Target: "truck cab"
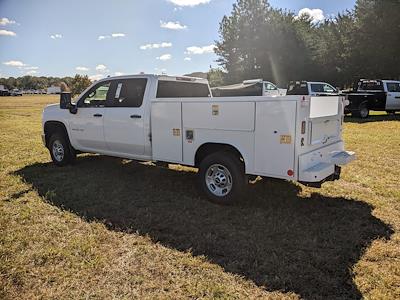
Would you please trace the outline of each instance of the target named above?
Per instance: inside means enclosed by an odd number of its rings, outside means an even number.
[[[333,96],[338,95],[338,91],[331,85],[327,83],[323,82],[318,82],[298,81],[292,81],[288,84],[287,95],[298,95],[321,96]]]
[[[250,80],[246,80],[241,83],[231,85],[223,86],[212,88],[212,92],[214,97],[227,97],[250,96],[270,96],[274,97],[279,96],[285,96],[286,91],[278,88],[274,83],[267,81],[262,80],[264,79],[254,79]]]

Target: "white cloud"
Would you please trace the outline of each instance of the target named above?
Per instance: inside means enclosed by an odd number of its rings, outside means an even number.
[[[309,16],[312,20],[313,23],[317,23],[325,20],[325,18],[323,10],[319,9],[302,8],[299,12],[296,18],[297,18],[301,17],[305,15]]]
[[[141,51],[142,50],[155,49],[164,48],[168,48],[172,47],[172,43],[168,42],[164,42],[160,43],[148,44],[140,46]]]
[[[201,47],[196,46],[192,46],[187,48],[186,54],[191,55],[199,55],[209,53],[213,53],[215,48],[215,45],[210,45]]]
[[[186,57],[185,56],[184,61],[191,61],[192,60],[191,57]]]
[[[9,25],[12,24],[16,24],[16,21],[8,19],[9,18],[0,18],[0,25],[3,26]]]
[[[35,66],[27,66],[23,68],[26,70],[38,70],[39,68]]]
[[[122,72],[121,72],[116,72],[115,71],[114,76],[122,76],[126,74]]]
[[[99,72],[102,73],[108,72],[108,71],[107,67],[103,64],[98,64],[100,65],[97,65],[95,69]]]
[[[182,6],[189,6],[191,7],[196,6],[200,4],[206,4],[210,2],[212,0],[168,0],[168,2],[175,4],[173,5]]]
[[[179,21],[174,22],[168,21],[170,22],[166,22],[160,21],[160,27],[163,28],[173,30],[180,30],[187,29],[187,27],[186,25],[182,25]]]
[[[62,35],[60,34],[53,34],[55,35],[50,35],[50,38],[53,39],[61,39],[62,37]]]
[[[172,55],[170,54],[165,54],[163,55],[159,56],[161,57],[157,57],[157,61],[158,60],[166,61],[172,59]]]
[[[104,76],[103,74],[95,74],[97,75],[93,75],[89,76],[89,79],[92,81],[96,81],[101,79],[105,77]]]
[[[123,33],[112,33],[112,35],[110,35],[114,38],[123,37],[127,36]]]
[[[12,31],[4,30],[0,30],[0,36],[16,36],[16,33]]]
[[[77,72],[78,71],[83,72],[89,71],[89,68],[83,66],[79,66],[75,68]]]
[[[113,33],[110,35],[100,35],[98,38],[99,41],[102,40],[114,38],[119,38],[124,37],[127,35],[123,33]]]
[[[12,61],[3,62],[4,65],[15,67],[23,67],[27,66],[27,65],[20,61],[10,60]]]
[[[28,71],[24,74],[27,75],[33,75],[37,74],[37,71],[35,70],[32,70]]]

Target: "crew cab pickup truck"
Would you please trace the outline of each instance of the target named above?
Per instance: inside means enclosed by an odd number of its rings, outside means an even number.
[[[322,182],[339,179],[341,166],[355,159],[355,154],[344,150],[342,138],[343,110],[343,98],[338,96],[326,97],[294,96],[274,97],[232,97],[212,98],[208,83],[205,79],[148,75],[134,75],[103,79],[93,84],[72,103],[70,94],[61,94],[60,104],[47,106],[43,113],[43,142],[49,150],[53,162],[60,166],[73,162],[77,152],[89,152],[135,160],[186,165],[199,168],[198,177],[199,186],[209,200],[219,204],[228,204],[240,198],[248,181],[248,175],[279,178],[319,186]]]
[[[246,80],[241,83],[231,85],[223,86],[212,88],[213,97],[227,97],[250,96],[281,96],[285,95],[285,91],[280,89],[274,84],[268,81],[264,81],[263,79],[255,79],[253,80]]]
[[[385,111],[388,113],[394,113],[400,110],[400,81],[388,80],[371,80],[361,79],[352,91],[342,91],[347,97],[350,104],[346,108],[346,113],[351,113],[353,117],[368,118],[370,110],[379,111]]]

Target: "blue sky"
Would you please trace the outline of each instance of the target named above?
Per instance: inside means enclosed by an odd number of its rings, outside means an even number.
[[[40,76],[71,76],[77,73],[90,75],[93,79],[108,75],[135,74],[140,72],[153,73],[165,72],[172,75],[179,75],[196,71],[207,71],[210,65],[215,66],[216,55],[212,53],[212,45],[218,38],[219,23],[224,15],[229,15],[235,0],[73,0],[66,1],[55,0],[0,0],[0,77],[21,76],[28,74]],[[353,8],[355,0],[318,1],[314,0],[269,0],[272,6],[287,9],[297,14],[301,9],[308,8],[317,19]]]

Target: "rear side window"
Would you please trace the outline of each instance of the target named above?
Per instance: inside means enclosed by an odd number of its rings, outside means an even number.
[[[400,83],[387,83],[388,92],[400,92]]]
[[[360,90],[371,91],[382,91],[384,90],[383,83],[380,81],[362,81],[359,88]]]
[[[292,83],[288,85],[287,95],[307,95],[309,94],[308,91],[307,83]]]
[[[114,80],[113,85],[112,92],[107,106],[112,107],[139,107],[142,105],[146,87],[147,79],[143,78],[136,78],[132,79],[128,79]]]
[[[207,84],[194,83],[190,82],[168,81],[158,81],[157,98],[180,98],[203,97],[210,97],[209,89]]]

